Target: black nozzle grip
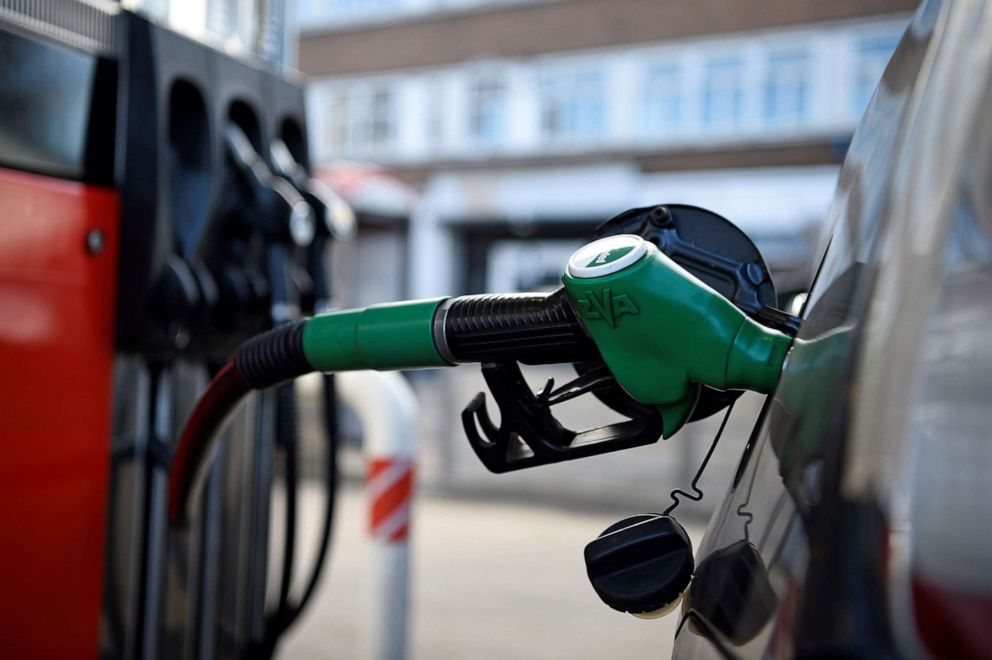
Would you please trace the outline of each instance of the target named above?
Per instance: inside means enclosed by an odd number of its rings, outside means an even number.
[[[435,340],[444,357],[452,363],[517,361],[526,364],[542,364],[584,362],[601,359],[597,348],[585,331],[571,302],[562,288],[553,293],[528,293],[471,295],[451,298],[440,307],[435,319]]]

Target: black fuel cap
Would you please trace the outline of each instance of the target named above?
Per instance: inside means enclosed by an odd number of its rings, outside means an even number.
[[[670,516],[658,514],[642,514],[624,519],[607,528],[600,536],[586,546],[584,553],[588,576],[593,587],[602,600],[613,609],[643,617],[661,616],[676,606],[692,577],[694,565],[691,542],[682,526]]]

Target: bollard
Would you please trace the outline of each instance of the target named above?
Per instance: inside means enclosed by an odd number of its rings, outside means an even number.
[[[363,452],[366,463],[366,488],[369,499],[370,571],[368,609],[363,618],[366,624],[363,642],[363,656],[369,660],[403,660],[407,654],[409,607],[409,536],[415,458],[418,403],[410,385],[400,374],[389,372],[363,371],[338,374],[340,398],[359,416],[363,432]]]

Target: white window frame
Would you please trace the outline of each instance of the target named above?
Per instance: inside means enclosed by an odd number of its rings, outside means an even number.
[[[746,114],[747,91],[746,86],[748,64],[746,54],[741,50],[722,49],[704,54],[700,109],[700,120],[704,130],[716,132],[729,131],[739,128],[744,123]],[[713,97],[728,96],[724,101],[731,100],[735,107],[733,113],[725,114],[719,109],[723,102],[718,100],[711,106]],[[717,114],[711,114],[711,108],[717,108]],[[719,72],[718,68],[726,69]]]
[[[358,83],[350,87],[348,105],[348,148],[351,153],[373,153],[387,151],[395,147],[399,133],[398,118],[399,114],[397,106],[398,94],[396,87],[387,81],[380,80]],[[385,117],[375,117],[376,103],[378,98],[386,98]],[[376,136],[377,123],[383,119],[387,130],[384,136]]]
[[[771,47],[766,54],[765,67],[765,74],[761,90],[761,112],[762,122],[772,130],[788,130],[808,124],[812,118],[814,54],[808,47],[799,44],[791,45],[782,44]]]
[[[655,58],[647,57],[643,71],[639,109],[638,134],[642,137],[658,140],[672,140],[685,125],[687,117],[686,88],[686,76],[682,62],[675,58]],[[663,83],[655,78],[670,78],[665,89],[658,89],[658,85]]]
[[[325,153],[331,156],[335,155],[339,156],[350,148],[349,139],[350,95],[348,90],[340,86],[332,86],[324,89],[321,106],[322,112],[322,147]]]
[[[550,66],[539,67],[537,75],[538,118],[538,130],[542,141],[548,143],[564,143],[581,145],[605,141],[610,131],[610,122],[608,98],[609,82],[609,68],[599,62],[584,57],[582,61],[560,62]],[[557,101],[560,127],[551,131],[546,124],[549,101]],[[591,118],[596,122],[587,126],[585,122]],[[589,89],[590,83],[599,89]],[[582,117],[586,113],[591,113],[590,117]]]
[[[296,10],[297,17],[302,26],[347,24],[353,22],[388,18],[398,12],[408,13],[411,4],[410,0],[296,0],[298,4]]]
[[[497,68],[486,68],[471,72],[466,81],[465,128],[465,136],[470,143],[495,149],[506,142],[509,125],[510,96],[511,90],[508,78],[503,71]],[[481,126],[476,121],[486,114],[490,115],[493,132],[487,135],[478,131]],[[487,108],[479,105],[483,91],[489,95]]]

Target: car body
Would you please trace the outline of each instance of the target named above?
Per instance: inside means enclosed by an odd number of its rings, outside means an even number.
[[[992,87],[992,5],[983,2],[927,0],[916,12],[854,137],[839,178],[817,273],[801,314],[805,320],[776,392],[768,397],[726,496],[714,513],[696,558],[697,571],[683,606],[675,650],[676,657],[909,656],[959,657],[992,654],[992,420],[992,344],[988,331],[992,308],[992,113],[987,112]]]

